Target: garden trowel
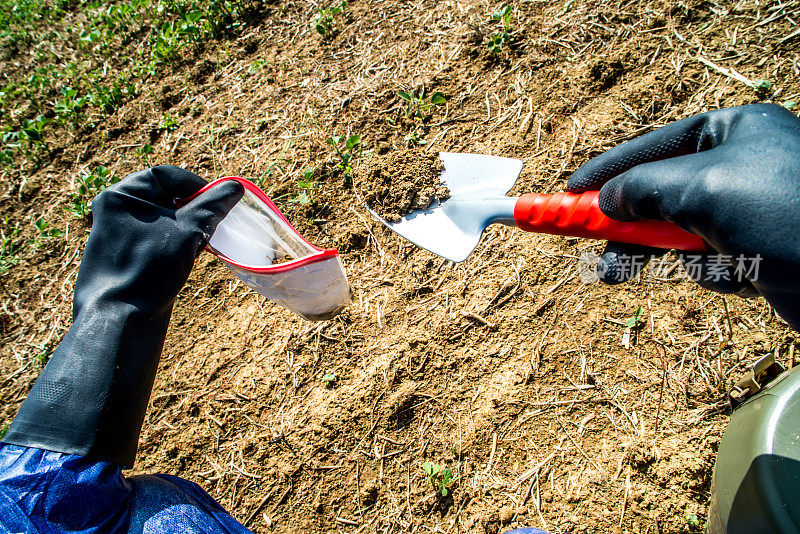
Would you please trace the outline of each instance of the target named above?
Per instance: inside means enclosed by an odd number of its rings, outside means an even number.
[[[437,199],[426,209],[413,211],[396,222],[386,221],[370,210],[373,215],[398,234],[419,246],[449,260],[460,262],[466,259],[478,243],[485,228],[493,223],[515,226],[527,231],[644,245],[661,248],[694,251],[704,250],[706,246],[702,238],[684,230],[674,223],[650,220],[622,222],[608,218],[599,208],[597,191],[577,194],[562,192],[550,195],[530,193],[517,197],[505,196],[515,183],[523,166],[522,160],[477,154],[439,153],[444,168],[440,179],[450,190],[450,197],[440,203]]]

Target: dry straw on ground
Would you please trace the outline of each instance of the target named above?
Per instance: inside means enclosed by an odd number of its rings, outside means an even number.
[[[800,77],[795,2],[513,2],[512,46],[493,58],[483,44],[498,25],[489,18],[501,6],[484,1],[352,2],[335,36],[321,40],[311,24],[317,5],[303,0],[264,6],[265,18],[233,41],[213,43],[114,114],[91,135],[52,141],[63,149],[58,158],[20,183],[12,172],[1,176],[3,214],[23,222],[45,211],[67,234],[2,276],[1,417],[10,421],[39,370],[34,356],[56,345],[68,328],[71,293],[87,229],[60,211],[74,175],[103,163],[120,176],[143,166],[133,149],[146,140],[168,104],[180,127],[157,135],[149,162],[180,164],[210,179],[223,173],[261,179],[273,198],[294,199],[305,168],[316,168],[312,203],[284,203],[287,213],[313,243],[340,247],[354,291],[353,305],[335,320],[307,323],[249,291],[209,255],[202,256],[178,300],[141,441],[135,472],[168,472],[196,481],[255,532],[497,532],[519,525],[540,526],[552,532],[685,532],[687,513],[705,517],[715,450],[727,420],[722,394],[753,360],[770,351],[791,364],[796,337],[762,300],[743,300],[708,293],[683,280],[670,258],[664,275],[613,288],[582,284],[575,273],[579,256],[601,244],[491,227],[470,259],[456,266],[406,244],[370,218],[334,167],[337,159],[326,138],[360,133],[366,151],[403,148],[410,129],[398,91],[424,86],[448,97],[421,128],[429,150],[474,152],[521,158],[526,164],[514,192],[561,190],[569,173],[601,151],[664,124],[705,110],[758,101],[751,82],[763,78],[773,80],[773,101],[799,99]],[[445,499],[426,484],[421,465],[426,460],[450,467],[457,478]],[[632,331],[624,325],[641,305],[643,323]],[[336,374],[328,388],[321,375]]]

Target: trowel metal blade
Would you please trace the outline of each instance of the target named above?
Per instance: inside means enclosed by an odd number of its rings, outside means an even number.
[[[516,159],[476,154],[448,153],[439,153],[444,169],[440,178],[449,189],[452,196],[442,202],[437,201],[427,209],[413,211],[394,223],[381,219],[373,210],[369,212],[398,234],[424,249],[455,262],[460,262],[466,259],[479,242],[483,230],[491,223],[513,221],[513,207],[516,199],[505,196],[515,183],[522,168],[522,161]]]

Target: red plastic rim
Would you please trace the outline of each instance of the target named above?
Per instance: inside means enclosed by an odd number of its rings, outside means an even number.
[[[246,189],[252,193],[269,207],[296,233],[299,238],[317,252],[312,255],[276,265],[261,267],[255,267],[242,264],[228,257],[224,254],[209,247],[205,249],[227,263],[252,273],[265,274],[275,274],[289,271],[302,266],[336,257],[340,254],[337,249],[323,249],[308,242],[291,224],[275,204],[257,185],[246,179],[234,176],[220,178],[209,183],[191,196],[179,201],[179,205],[184,205],[211,188],[225,181],[237,181]]]

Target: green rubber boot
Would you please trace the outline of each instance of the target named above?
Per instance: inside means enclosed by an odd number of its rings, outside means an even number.
[[[786,371],[769,356],[755,364],[752,378],[744,381],[732,390],[731,401],[735,407],[721,443],[713,477],[712,498],[709,510],[707,530],[709,534],[733,533],[762,534],[774,533],[779,534],[800,533],[800,369]]]

